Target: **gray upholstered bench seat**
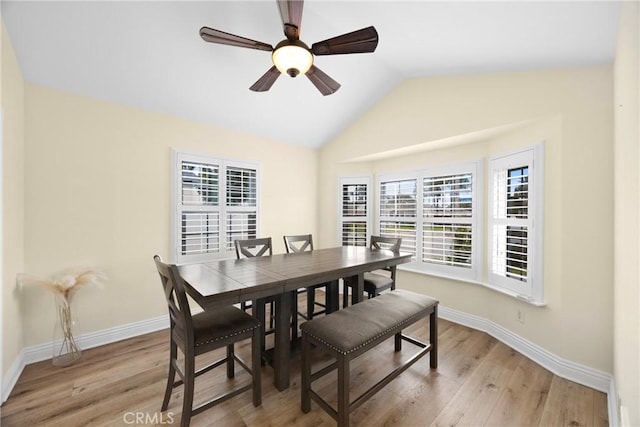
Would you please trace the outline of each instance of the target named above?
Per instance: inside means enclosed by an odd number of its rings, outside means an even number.
[[[301,406],[304,413],[309,412],[311,398],[337,420],[339,426],[348,426],[351,412],[423,356],[430,352],[430,368],[437,368],[437,311],[438,301],[427,296],[403,290],[395,290],[302,324],[302,375]],[[349,399],[349,363],[353,359],[393,336],[395,337],[395,351],[400,351],[402,339],[408,341],[422,348],[413,357],[398,367],[351,403]],[[311,388],[312,382],[337,368],[338,370],[338,407],[336,411]],[[403,329],[428,315],[430,316],[430,332],[429,345],[400,333]],[[319,348],[332,356],[336,361],[332,364],[312,373],[310,357],[311,345]]]

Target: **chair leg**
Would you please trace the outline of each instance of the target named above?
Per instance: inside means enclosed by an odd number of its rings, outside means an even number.
[[[347,283],[347,279],[343,279],[343,308],[346,308],[348,304],[348,289],[349,287]]]
[[[298,306],[297,291],[295,290],[290,293],[291,295],[291,314],[290,312],[291,320],[291,341],[294,341],[298,339]]]
[[[161,407],[161,411],[165,411],[168,407],[173,386],[175,380],[175,376],[176,372],[173,362],[177,357],[177,347],[175,343],[171,339],[170,348],[169,369],[166,388],[164,397],[163,402]]]
[[[274,310],[274,301],[270,302],[270,310],[269,323],[270,329],[273,329],[274,327],[274,314],[273,316]]]
[[[308,320],[312,320],[313,318],[314,311],[315,307],[315,289],[311,288],[307,288],[307,314]]]
[[[261,360],[260,335],[260,329],[256,328],[253,333],[252,340],[252,349],[251,353],[252,367],[252,393],[253,405],[256,407],[261,405]]]
[[[234,346],[234,344],[231,344],[227,345],[227,363],[226,361],[227,369],[227,376],[228,378],[232,378],[234,377],[235,367]]]
[[[183,405],[181,419],[181,427],[189,427],[191,417],[194,393],[195,365],[195,357],[192,351],[188,351],[185,355],[184,384],[184,392]]]

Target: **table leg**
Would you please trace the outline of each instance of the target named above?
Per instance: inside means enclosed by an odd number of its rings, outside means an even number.
[[[327,314],[339,310],[339,280],[334,280],[336,281],[331,281],[327,287],[327,292],[325,304],[326,306],[326,310]]]
[[[353,286],[352,291],[353,292],[352,297],[352,304],[355,304],[364,300],[364,274],[360,273],[352,278],[352,282]]]
[[[266,325],[265,300],[261,299],[252,301],[252,313],[253,317],[260,321],[261,326],[260,327],[259,339],[260,341],[259,345],[261,352],[261,356],[263,365],[267,363],[267,359],[265,349],[265,335]]]
[[[279,391],[281,391],[289,387],[290,371],[290,326],[291,304],[291,292],[285,292],[276,296],[276,305],[275,309],[276,313],[275,326],[274,359],[273,361],[274,377],[274,384]]]

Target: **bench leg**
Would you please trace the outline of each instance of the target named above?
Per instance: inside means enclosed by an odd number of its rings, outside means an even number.
[[[311,382],[311,370],[310,351],[311,349],[307,335],[303,333],[302,336],[301,353],[301,410],[306,413],[310,412],[311,408],[310,392]]]
[[[402,335],[400,331],[399,333],[395,334],[395,351],[397,352],[401,351],[402,345]]]
[[[430,367],[434,369],[437,368],[438,362],[438,344],[437,346],[438,338],[438,329],[437,325],[438,319],[438,307],[436,304],[433,311],[430,315],[430,336],[429,338],[431,346],[430,355]]]
[[[349,387],[350,380],[349,359],[343,355],[338,357],[338,371],[337,375],[338,383],[338,400],[337,405],[338,427],[349,427],[350,404]]]

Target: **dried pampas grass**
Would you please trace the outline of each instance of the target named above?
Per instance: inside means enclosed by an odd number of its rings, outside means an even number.
[[[106,275],[102,272],[96,269],[81,267],[75,267],[59,272],[48,279],[44,279],[30,275],[24,274],[19,274],[16,281],[22,286],[38,286],[63,297],[67,302],[71,302],[72,298],[79,289],[88,285],[102,286],[107,279]]]

